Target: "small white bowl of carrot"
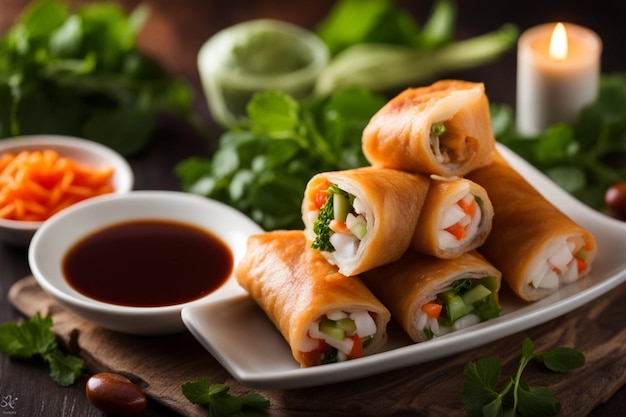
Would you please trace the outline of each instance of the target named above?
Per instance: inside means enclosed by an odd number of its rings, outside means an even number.
[[[54,214],[80,201],[103,194],[129,192],[133,189],[134,177],[131,167],[123,157],[112,149],[91,140],[59,135],[34,135],[0,139],[0,240],[15,246],[24,247],[28,246],[33,235],[40,225]]]

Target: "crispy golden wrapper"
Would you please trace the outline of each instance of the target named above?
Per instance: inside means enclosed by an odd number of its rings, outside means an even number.
[[[376,324],[376,333],[370,343],[363,348],[363,356],[378,352],[387,340],[386,326],[390,319],[390,314],[386,307],[374,296],[358,277],[347,277],[339,273],[336,267],[329,264],[319,252],[310,248],[302,231],[276,231],[250,236],[248,241],[246,254],[236,267],[235,272],[239,284],[248,291],[253,300],[260,306],[290,345],[294,357],[303,368],[320,364],[320,352],[308,353],[311,339],[308,335],[311,325],[327,313],[339,310],[346,312],[367,311],[373,318]]]
[[[457,80],[441,80],[429,86],[407,89],[392,99],[373,116],[364,130],[362,137],[362,149],[367,159],[373,166],[393,168],[406,171],[445,176],[463,176],[472,170],[491,163],[495,147],[495,139],[492,131],[488,98],[485,93],[484,84]],[[447,131],[439,137],[432,134],[432,126],[438,123],[444,123]]]

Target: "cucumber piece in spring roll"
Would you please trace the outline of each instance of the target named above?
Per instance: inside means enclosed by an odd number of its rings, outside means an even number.
[[[467,172],[490,163],[495,149],[495,140],[492,130],[488,99],[485,93],[484,84],[457,80],[441,80],[429,86],[406,89],[388,102],[371,119],[362,134],[362,149],[369,162],[374,166],[393,168],[406,171],[445,176],[464,176]]]
[[[430,185],[411,245],[411,249],[441,258],[453,258],[478,247],[484,243],[491,230],[494,211],[486,190],[481,186],[470,180],[464,178],[432,176]]]
[[[428,177],[385,168],[362,167],[354,169],[321,173],[314,176],[307,184],[302,205],[302,216],[305,227],[305,233],[313,248],[319,250],[330,263],[338,266],[340,272],[345,275],[356,275],[373,268],[399,259],[408,248],[411,241],[430,181]]]
[[[302,368],[352,359],[378,352],[387,340],[386,326],[390,319],[390,312],[369,290],[358,277],[347,277],[339,273],[336,267],[329,264],[319,252],[310,248],[302,231],[275,231],[249,236],[246,253],[235,269],[235,275],[240,285],[247,290],[254,301],[259,305],[290,345],[293,356]]]
[[[501,281],[501,273],[483,257],[473,250],[453,259],[442,259],[416,252],[409,251],[398,261],[375,269],[361,275],[366,284],[391,312],[392,317],[397,320],[414,342],[422,342],[499,316],[501,309],[499,302],[499,293]]]
[[[491,232],[485,243],[479,248],[480,252],[503,273],[503,279],[521,299],[528,301],[537,301],[555,292],[564,284],[576,281],[589,272],[596,253],[596,242],[594,236],[563,213],[545,198],[515,170],[506,161],[501,155],[497,154],[493,163],[470,173],[467,177],[481,185],[487,190],[495,212]]]

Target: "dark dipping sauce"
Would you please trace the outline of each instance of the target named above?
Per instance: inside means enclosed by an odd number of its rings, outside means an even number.
[[[233,270],[233,254],[221,239],[209,232],[188,224],[166,220],[144,220],[121,223],[106,227],[87,236],[70,248],[63,261],[63,271],[66,280],[75,290],[88,297],[113,304],[137,307],[167,306],[195,300],[217,290],[227,279]]]

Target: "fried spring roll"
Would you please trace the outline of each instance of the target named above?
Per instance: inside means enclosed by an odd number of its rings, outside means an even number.
[[[358,277],[347,277],[337,272],[337,268],[329,264],[319,252],[309,248],[303,231],[274,231],[249,237],[246,254],[236,267],[235,272],[239,284],[248,291],[253,300],[261,307],[289,344],[294,358],[303,367],[307,367],[352,359],[378,352],[387,340],[386,326],[390,319],[390,313],[368,289]]]
[[[470,171],[490,163],[495,149],[495,139],[492,131],[488,98],[485,93],[484,84],[455,80],[441,80],[429,86],[407,89],[392,99],[373,116],[364,130],[362,137],[362,148],[367,159],[374,166],[393,168],[406,171],[445,176],[463,176]]]
[[[464,178],[432,176],[431,182],[411,244],[411,249],[444,259],[453,258],[478,247],[484,243],[491,230],[494,211],[488,195],[485,189],[474,182]]]
[[[373,268],[399,259],[409,247],[429,185],[430,179],[426,176],[382,168],[365,167],[349,170],[321,173],[311,178],[305,190],[302,206],[302,216],[305,227],[305,233],[313,248],[319,250],[330,263],[338,266],[340,272],[345,275],[356,275]]]
[[[377,268],[362,275],[364,281],[372,291],[389,309],[392,315],[401,325],[414,342],[422,342],[499,316],[501,309],[498,301],[501,281],[501,273],[478,253],[474,251],[466,253],[454,259],[442,259],[419,253],[409,251],[399,261]]]
[[[545,198],[516,171],[512,168],[502,156],[497,154],[492,164],[472,172],[467,177],[481,185],[487,190],[495,212],[491,233],[479,251],[502,272],[505,281],[519,297],[527,301],[535,301],[554,293],[564,284],[576,281],[589,272],[596,253],[596,241],[593,235],[564,214]]]

